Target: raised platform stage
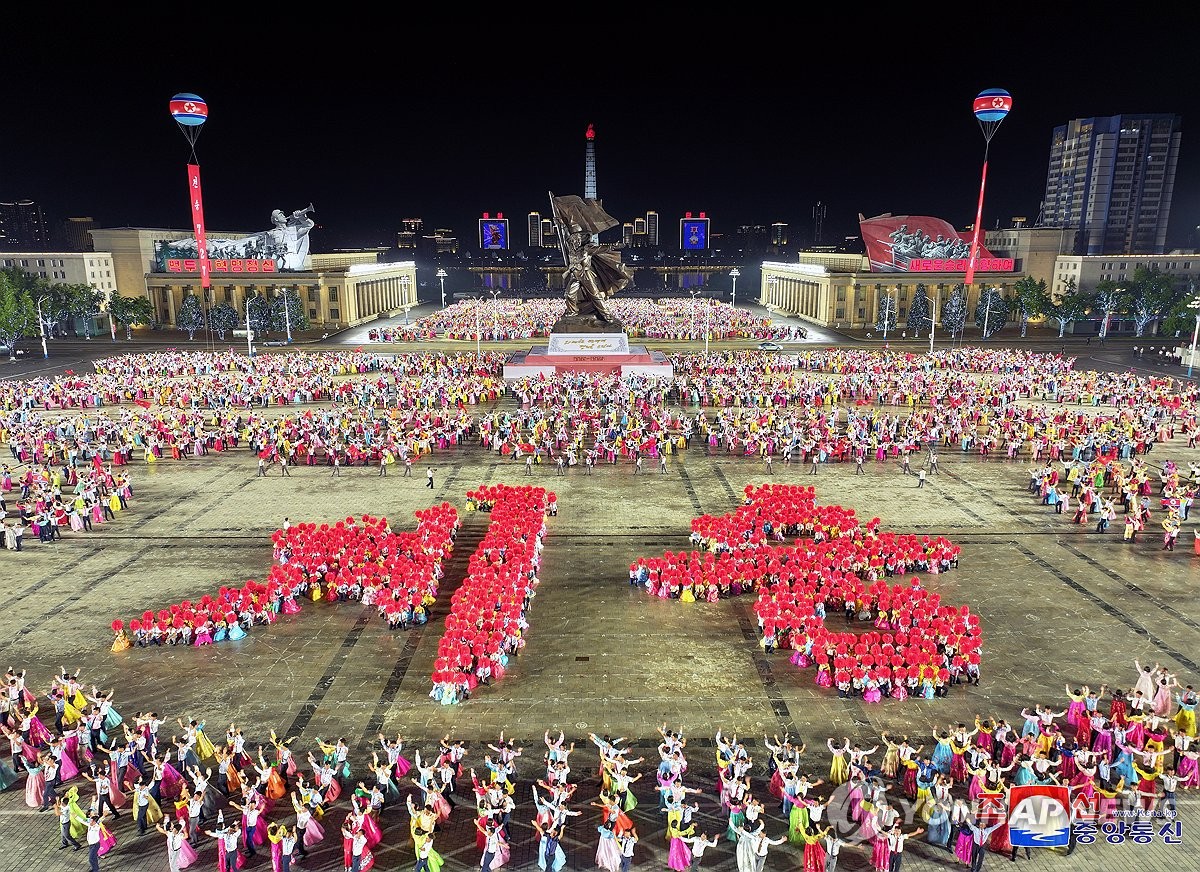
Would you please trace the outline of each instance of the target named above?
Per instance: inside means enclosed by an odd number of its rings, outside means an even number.
[[[673,376],[673,365],[662,351],[649,351],[642,345],[629,345],[625,334],[598,342],[596,336],[553,334],[548,345],[534,346],[527,352],[512,352],[504,362],[503,375],[506,380],[542,375],[551,376],[558,373],[577,372],[616,374],[623,376],[640,375],[668,377]]]

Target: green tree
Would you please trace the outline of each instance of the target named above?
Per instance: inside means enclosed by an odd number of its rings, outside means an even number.
[[[1014,285],[1012,301],[1016,309],[1021,338],[1027,337],[1027,324],[1030,317],[1046,313],[1050,305],[1050,299],[1045,280],[1037,280],[1028,276],[1021,279]]]
[[[79,307],[71,286],[64,284],[51,284],[38,277],[40,284],[38,288],[32,295],[34,302],[41,300],[41,316],[50,335],[65,336],[70,321]]]
[[[286,288],[279,292],[271,304],[271,329],[278,331],[288,331],[289,338],[292,331],[308,330],[309,324],[302,300],[295,288]]]
[[[975,309],[975,318],[976,326],[981,330],[981,338],[985,340],[999,332],[1007,321],[1010,313],[1009,304],[997,288],[987,288],[981,295]]]
[[[965,325],[969,310],[965,286],[960,282],[952,290],[942,310],[942,320],[943,328],[953,337],[961,333]]]
[[[218,334],[219,339],[223,340],[227,332],[231,331],[239,325],[240,319],[236,310],[227,302],[223,302],[209,311],[209,327]]]
[[[188,333],[189,340],[193,340],[195,332],[203,328],[205,323],[204,314],[199,300],[194,294],[187,294],[176,314],[176,327]]]
[[[932,320],[930,316],[930,303],[925,283],[918,283],[914,291],[914,296],[906,318],[906,327],[913,333],[914,338],[929,332],[932,326]]]
[[[243,319],[249,322],[249,327],[254,333],[256,337],[262,334],[266,334],[271,328],[272,314],[270,304],[262,294],[247,296],[246,305],[247,318]]]
[[[23,289],[14,283],[8,271],[0,271],[0,347],[6,348],[10,359],[15,358],[16,342],[23,337],[37,334],[37,320],[32,299]]]
[[[40,276],[15,267],[0,270],[8,287],[12,288],[17,295],[28,298],[33,309],[36,327],[38,312],[37,303],[41,300],[41,317],[48,335],[54,335],[59,319],[55,317],[58,304],[64,297],[56,292],[56,288]]]
[[[125,297],[114,291],[108,300],[107,309],[114,321],[121,324],[125,330],[126,340],[132,340],[132,328],[136,326],[148,326],[153,323],[153,308],[149,300],[145,296],[131,297]]]
[[[82,320],[85,338],[90,339],[92,334],[92,321],[101,314],[103,310],[104,294],[89,284],[66,284],[60,286],[66,297],[66,305],[72,318]]]
[[[1112,280],[1101,280],[1097,284],[1093,297],[1093,309],[1101,314],[1102,322],[1100,335],[1102,340],[1107,336],[1109,320],[1115,316],[1119,317],[1127,312],[1129,303],[1128,290],[1124,287],[1120,287]]]
[[[1173,277],[1155,268],[1138,267],[1135,271],[1133,279],[1128,289],[1129,299],[1129,312],[1134,322],[1135,336],[1141,337],[1147,325],[1152,321],[1164,318],[1178,302],[1184,298],[1186,292],[1181,288],[1177,288]]]
[[[1046,308],[1046,315],[1057,322],[1059,327],[1059,339],[1064,336],[1066,324],[1079,319],[1088,313],[1093,303],[1091,296],[1076,289],[1075,279],[1071,278],[1067,281],[1066,291],[1051,300]]]

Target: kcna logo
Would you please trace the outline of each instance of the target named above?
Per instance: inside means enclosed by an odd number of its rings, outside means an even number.
[[[1069,787],[1057,785],[1024,785],[1012,787],[1009,794],[1009,809],[1008,823],[1011,846],[1016,847],[1064,847],[1069,844],[1071,823]]]

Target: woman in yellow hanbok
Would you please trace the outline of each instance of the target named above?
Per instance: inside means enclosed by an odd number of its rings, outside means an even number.
[[[429,872],[440,872],[445,859],[433,848],[433,835],[431,831],[422,830],[414,830],[414,847],[417,858],[425,857]],[[483,870],[483,872],[490,872],[490,870]]]

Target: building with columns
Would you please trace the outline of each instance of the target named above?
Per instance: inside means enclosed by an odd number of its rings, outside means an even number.
[[[308,270],[289,272],[212,271],[208,299],[201,298],[204,309],[227,302],[244,317],[246,297],[263,294],[269,299],[286,289],[296,287],[313,329],[336,330],[403,312],[416,305],[417,282],[415,261],[379,263],[377,251],[310,254]],[[159,326],[175,326],[175,315],[185,296],[201,292],[199,271],[163,271],[155,254],[155,243],[175,241],[190,237],[188,231],[123,227],[90,231],[97,248],[110,253],[117,291],[125,296],[144,295],[150,300]],[[243,232],[212,231],[209,236],[234,238],[249,235]]]
[[[881,301],[888,296],[896,298],[897,326],[902,327],[918,285],[923,285],[936,311],[931,313],[939,324],[941,308],[963,276],[962,272],[872,272],[865,256],[823,252],[800,254],[801,262],[762,262],[760,304],[772,311],[836,329],[870,329],[878,322]],[[1004,296],[1011,296],[1013,285],[1025,275],[1018,272],[989,273],[976,272],[976,282],[967,288],[968,307],[972,314],[983,288],[997,288]]]

